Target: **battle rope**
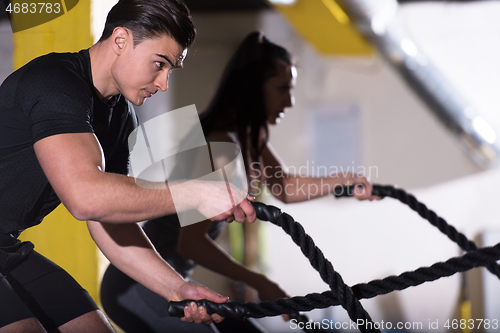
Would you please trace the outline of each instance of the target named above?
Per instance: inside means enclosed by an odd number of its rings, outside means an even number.
[[[375,185],[371,194],[381,197],[391,197],[409,206],[413,210],[417,212],[420,216],[430,222],[434,226],[438,228],[441,232],[447,235],[449,239],[458,244],[464,251],[468,252],[479,249],[473,241],[468,240],[466,236],[459,232],[452,226],[447,223],[444,219],[440,217],[433,211],[427,208],[425,204],[421,203],[412,195],[407,193],[403,190],[390,186]],[[352,196],[353,192],[353,187],[336,187],[337,193],[333,193],[338,197],[345,196]],[[500,266],[495,262],[484,265],[488,270],[495,275],[500,278]]]
[[[250,302],[243,304],[235,302],[215,303],[205,300],[186,300],[179,302],[170,302],[168,310],[170,316],[183,317],[183,308],[192,302],[205,306],[209,313],[217,313],[224,317],[241,319],[253,317],[258,318],[269,316],[275,316],[285,313],[293,313],[337,305],[341,305],[348,313],[352,321],[358,324],[357,328],[362,332],[380,332],[360,303],[359,299],[370,298],[397,290],[401,290],[443,277],[452,275],[458,272],[463,272],[475,267],[485,266],[498,277],[499,267],[495,262],[500,259],[500,243],[494,246],[477,249],[476,245],[417,200],[413,196],[393,187],[374,185],[373,194],[382,197],[389,196],[395,198],[408,205],[440,230],[469,253],[461,257],[452,258],[444,262],[440,262],[428,267],[422,267],[412,272],[405,272],[398,276],[390,276],[381,280],[376,280],[363,284],[359,284],[349,287],[344,283],[340,275],[334,270],[332,265],[315,245],[311,237],[306,234],[302,226],[286,213],[282,213],[278,208],[260,203],[252,203],[256,209],[257,217],[263,221],[268,221],[283,228],[300,248],[311,264],[320,274],[321,278],[329,285],[331,290],[320,293],[315,293],[272,302],[268,301],[257,303]],[[347,189],[337,193],[336,196],[352,196],[352,189]]]

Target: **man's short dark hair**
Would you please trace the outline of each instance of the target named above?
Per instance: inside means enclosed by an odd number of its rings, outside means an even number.
[[[192,21],[189,10],[181,0],[121,0],[109,11],[106,21],[105,27],[102,35],[99,41],[103,41],[109,38],[116,27],[124,27],[131,31],[134,39],[134,45],[138,44],[145,39],[167,35],[174,39],[184,49],[190,47],[194,41],[196,30]]]

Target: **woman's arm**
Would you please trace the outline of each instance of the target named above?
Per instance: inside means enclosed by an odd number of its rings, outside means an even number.
[[[138,224],[117,225],[88,221],[87,226],[92,237],[103,253],[117,268],[141,284],[170,301],[179,301],[185,299],[208,299],[219,303],[226,302],[229,298],[218,295],[205,287],[188,283],[163,260],[154,249]],[[185,312],[185,317],[181,318],[183,321],[201,323],[201,322],[210,323],[211,321],[220,322],[223,318],[216,314],[208,315],[205,308],[195,306]]]
[[[249,269],[235,260],[213,240],[209,236],[207,233],[212,223],[208,220],[187,226],[180,229],[177,249],[178,253],[187,258],[192,260],[208,269],[225,276],[235,281],[241,281],[256,289],[259,293],[260,300],[275,300],[283,297],[287,297],[286,293],[280,289],[278,285],[271,281],[265,276]]]
[[[332,194],[336,186],[346,185],[361,184],[364,188],[353,192],[354,196],[360,200],[372,200],[376,198],[372,194],[372,183],[366,177],[358,176],[352,173],[348,173],[340,175],[333,175],[329,177],[314,177],[295,175],[291,175],[284,164],[279,158],[268,142],[261,155],[263,164],[261,171],[264,183],[270,188],[271,192],[276,198],[285,203],[300,202]]]

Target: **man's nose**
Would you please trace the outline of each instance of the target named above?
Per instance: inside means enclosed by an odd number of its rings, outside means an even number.
[[[166,72],[161,72],[156,78],[155,82],[155,86],[160,90],[164,92],[165,91],[168,89],[168,80],[170,71],[164,71]]]

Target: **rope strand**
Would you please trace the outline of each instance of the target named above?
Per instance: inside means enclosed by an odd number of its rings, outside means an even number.
[[[309,260],[311,264],[319,273],[323,281],[328,284],[331,290],[337,292],[337,297],[341,305],[348,313],[352,321],[356,322],[360,319],[363,324],[359,328],[361,332],[380,332],[380,330],[367,329],[368,324],[373,322],[371,318],[359,301],[354,295],[350,287],[345,284],[341,276],[334,269],[330,261],[325,258],[321,250],[315,244],[311,237],[308,235],[300,224],[294,221],[290,215],[283,213],[275,224],[283,228],[284,231],[291,236],[293,240],[300,248],[302,252]]]
[[[417,212],[420,216],[430,222],[434,226],[438,228],[441,232],[448,236],[448,238],[459,245],[466,252],[477,250],[478,246],[474,242],[470,240],[462,233],[458,232],[456,228],[448,224],[444,219],[440,217],[432,210],[428,209],[426,205],[420,202],[412,195],[401,189],[389,186],[374,185],[373,195],[386,196],[392,197],[409,206],[413,210]],[[493,262],[485,266],[490,272],[500,278],[500,267],[497,263]]]

